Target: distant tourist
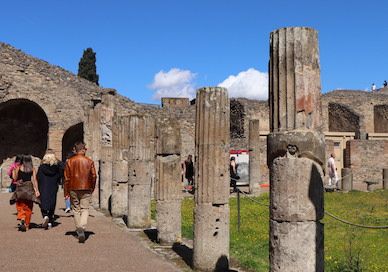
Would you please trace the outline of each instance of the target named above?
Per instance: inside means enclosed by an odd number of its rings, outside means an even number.
[[[376,85],[373,83],[371,87],[372,92],[376,91]]]
[[[194,165],[192,159],[192,155],[188,155],[187,159],[182,163],[182,166],[185,180],[187,181],[187,186],[185,187],[186,191],[187,189],[191,190],[194,184]]]
[[[329,158],[327,163],[329,179],[329,186],[337,186],[338,178],[337,173],[337,169],[335,165],[335,155],[336,154],[332,153]]]
[[[18,212],[17,217],[21,219],[18,229],[23,232],[29,230],[33,207],[33,202],[39,203],[40,202],[38,198],[40,195],[36,179],[36,172],[33,166],[32,159],[31,155],[23,155],[22,163],[13,170],[12,176],[15,181],[16,179],[16,189],[10,201],[12,205],[16,199],[16,204]]]
[[[230,159],[230,180],[231,178],[230,184],[233,188],[233,192],[237,192],[237,180],[241,179],[240,178],[237,173],[238,163],[237,165],[236,159],[233,155]]]
[[[64,174],[64,191],[65,197],[70,196],[71,203],[78,239],[80,243],[84,243],[86,239],[85,235],[85,231],[89,214],[89,208],[92,196],[92,192],[94,191],[96,182],[96,173],[93,160],[85,156],[87,148],[84,143],[78,141],[75,145],[75,155],[68,159],[66,162]]]
[[[383,85],[384,88],[388,86],[388,83],[385,79]]]
[[[58,188],[61,181],[61,172],[60,167],[58,161],[53,153],[49,153],[44,155],[41,164],[38,169],[37,176],[39,192],[40,192],[41,208],[40,206],[43,219],[42,226],[45,229],[51,228],[51,227],[54,222],[54,215],[56,204]]]

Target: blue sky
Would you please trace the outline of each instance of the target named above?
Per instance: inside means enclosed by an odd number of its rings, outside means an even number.
[[[272,30],[287,26],[308,26],[317,29],[319,34],[322,92],[338,89],[369,89],[374,82],[379,88],[383,81],[388,79],[388,19],[388,0],[351,1],[338,0],[317,1],[279,0],[269,1],[173,0],[111,1],[93,0],[41,1],[13,0],[1,4],[0,41],[5,42],[27,53],[77,74],[79,60],[85,48],[92,47],[97,54],[97,68],[101,86],[113,88],[133,100],[146,103],[159,103],[159,96],[195,95],[195,89],[204,86],[229,85],[231,96],[266,98],[269,54],[269,35]]]

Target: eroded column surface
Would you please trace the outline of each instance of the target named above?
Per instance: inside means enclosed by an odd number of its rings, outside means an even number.
[[[383,185],[383,189],[385,190],[388,189],[388,169],[383,169],[383,183],[382,181]]]
[[[129,121],[129,139],[128,166],[129,170],[128,191],[128,201],[127,226],[131,228],[145,228],[149,227],[151,222],[150,215],[151,187],[151,183],[154,171],[155,145],[155,128],[154,119],[148,116],[136,115],[131,115]]]
[[[250,120],[249,123],[249,189],[250,193],[256,195],[260,194],[260,137],[259,124],[259,120]]]
[[[323,167],[325,160],[325,143],[321,129],[320,74],[317,32],[313,29],[300,27],[278,29],[270,34],[270,87],[269,92],[271,133],[268,137],[268,165],[270,169],[270,271],[323,271],[323,225],[319,221],[323,216]]]
[[[110,206],[110,202],[112,191],[113,157],[112,159],[113,149],[113,136],[112,129],[113,125],[114,107],[113,96],[109,94],[102,95],[102,103],[100,107],[100,142],[101,146],[100,150],[99,177],[99,184],[100,208],[107,211]]]
[[[180,127],[178,121],[173,119],[165,119],[156,124],[156,148],[157,156],[155,164],[156,173],[155,184],[155,191],[157,220],[158,240],[160,244],[167,245],[171,245],[181,242],[181,205],[182,193],[180,156],[181,142]]]
[[[203,271],[212,271],[216,270],[223,271],[229,268],[229,207],[228,203],[229,199],[229,158],[230,138],[229,131],[230,117],[229,100],[226,88],[215,87],[217,88],[202,88],[197,91],[196,104],[195,152],[196,152],[195,161],[196,168],[194,225],[193,260],[194,268]]]
[[[129,139],[129,115],[125,116],[115,115],[113,122],[113,172],[112,179],[113,177],[112,189],[111,212],[113,217],[121,217],[127,215],[128,203],[128,161]]]
[[[164,245],[171,245],[181,242],[181,199],[182,197],[180,175],[181,170],[180,163],[180,156],[176,155],[170,155],[166,156],[158,156],[156,160],[156,197],[157,207],[156,205],[157,217],[158,241]]]

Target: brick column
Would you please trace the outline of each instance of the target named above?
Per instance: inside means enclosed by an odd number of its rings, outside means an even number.
[[[113,181],[112,188],[111,211],[112,217],[121,217],[127,215],[128,201],[128,160],[129,138],[129,116],[123,116],[115,115],[113,122],[113,173],[112,177]]]
[[[249,190],[251,194],[256,194],[256,195],[260,194],[260,139],[259,124],[259,120],[250,120],[249,123]]]
[[[128,217],[127,226],[130,228],[145,228],[149,227],[151,223],[150,214],[151,188],[151,182],[154,164],[155,152],[155,126],[153,118],[147,116],[137,115],[131,115],[129,121],[129,159],[128,163],[129,167],[128,206]]]
[[[215,87],[217,88],[203,88],[197,91],[196,104],[196,116],[195,143],[196,151],[195,162],[196,168],[194,226],[193,259],[194,268],[202,271],[227,270],[229,261],[229,185],[230,179],[229,175],[230,121],[230,114],[228,94],[225,88]]]
[[[323,216],[323,168],[325,160],[325,146],[324,137],[321,131],[320,72],[317,32],[313,29],[300,27],[278,29],[270,34],[270,85],[269,92],[271,133],[268,137],[268,164],[270,171],[270,271],[274,272],[301,271],[323,271],[324,264],[323,247],[323,226],[319,221]]]

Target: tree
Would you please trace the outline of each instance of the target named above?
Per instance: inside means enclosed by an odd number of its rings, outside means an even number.
[[[80,59],[78,72],[78,76],[88,80],[97,84],[98,86],[99,77],[96,71],[96,54],[93,50],[92,48],[86,48],[88,49],[84,50],[82,58]]]

